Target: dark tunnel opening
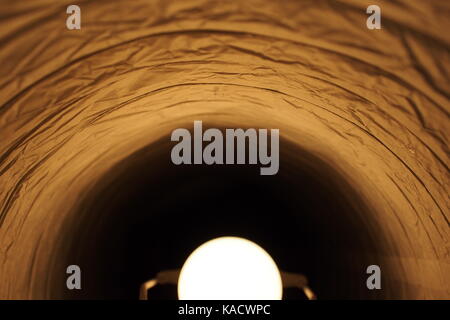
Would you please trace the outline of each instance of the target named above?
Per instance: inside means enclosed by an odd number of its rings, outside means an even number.
[[[135,153],[120,163],[100,180],[76,210],[75,220],[67,222],[67,229],[61,242],[67,248],[61,250],[65,256],[63,265],[78,264],[83,271],[83,290],[69,292],[62,286],[53,289],[57,297],[62,291],[65,298],[86,299],[137,299],[140,284],[164,270],[181,268],[185,260],[194,249],[208,240],[222,236],[238,236],[254,241],[269,252],[281,270],[305,274],[308,278],[311,286],[320,299],[380,298],[389,291],[371,292],[365,287],[366,269],[373,261],[369,258],[382,251],[383,241],[372,218],[371,209],[345,179],[325,161],[286,141],[280,140],[280,172],[273,176],[259,176],[259,165],[173,165],[170,160],[170,150],[173,144],[168,137]],[[155,290],[152,298],[176,298],[176,287]],[[301,299],[302,295],[292,290],[285,290],[284,299]],[[388,277],[389,271],[386,266],[383,273]],[[65,280],[56,281],[64,286]]]

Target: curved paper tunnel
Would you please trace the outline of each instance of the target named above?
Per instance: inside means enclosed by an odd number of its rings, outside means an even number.
[[[81,30],[66,29],[68,1],[2,1],[0,19],[0,291],[0,299],[107,298],[137,298],[140,284],[162,270],[180,268],[190,252],[203,242],[222,235],[242,236],[256,242],[269,252],[282,270],[305,274],[320,299],[446,299],[450,298],[448,165],[449,101],[449,3],[445,1],[375,1],[382,9],[382,30],[368,30],[366,9],[373,1],[267,1],[263,0],[229,1],[190,0],[176,1],[77,1],[81,9]],[[256,166],[174,166],[170,160],[170,133],[176,128],[192,129],[193,120],[202,120],[205,127],[224,128],[280,128],[280,170],[276,176],[260,176]],[[82,271],[82,291],[66,289],[66,266],[78,264]],[[366,289],[366,267],[373,264],[381,266],[382,290]]]

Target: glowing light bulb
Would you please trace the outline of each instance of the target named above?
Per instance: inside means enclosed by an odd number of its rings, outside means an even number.
[[[178,295],[180,300],[282,300],[282,282],[280,273],[274,261],[266,251],[251,241],[242,238],[232,237],[221,237],[207,242],[196,249],[187,259],[181,270],[178,282]]]

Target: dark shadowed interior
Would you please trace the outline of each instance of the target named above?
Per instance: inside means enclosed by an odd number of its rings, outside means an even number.
[[[137,299],[140,284],[163,270],[181,268],[188,255],[197,247],[208,240],[222,236],[240,236],[256,242],[269,252],[281,270],[305,274],[319,297],[323,299],[342,298],[380,298],[380,293],[368,291],[365,286],[365,267],[371,264],[368,254],[373,255],[382,250],[384,240],[380,238],[377,224],[371,221],[371,210],[338,172],[324,161],[299,149],[285,141],[281,141],[281,160],[279,174],[274,176],[259,176],[259,165],[186,165],[176,166],[171,163],[170,152],[173,145],[168,137],[135,153],[120,163],[103,177],[76,210],[77,222],[71,222],[64,240],[70,242],[70,250],[66,251],[67,264],[76,260],[84,272],[83,277],[83,291],[72,291],[70,298],[92,298]],[[151,298],[176,298],[176,287],[157,289],[148,292]],[[303,298],[301,292],[291,289],[284,292],[285,298],[298,299]]]

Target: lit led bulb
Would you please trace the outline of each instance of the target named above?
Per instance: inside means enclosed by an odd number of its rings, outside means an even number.
[[[280,273],[274,261],[266,251],[251,241],[235,237],[221,237],[207,242],[196,249],[187,259],[181,270],[178,282],[178,295],[180,300],[281,300],[283,287]]]

